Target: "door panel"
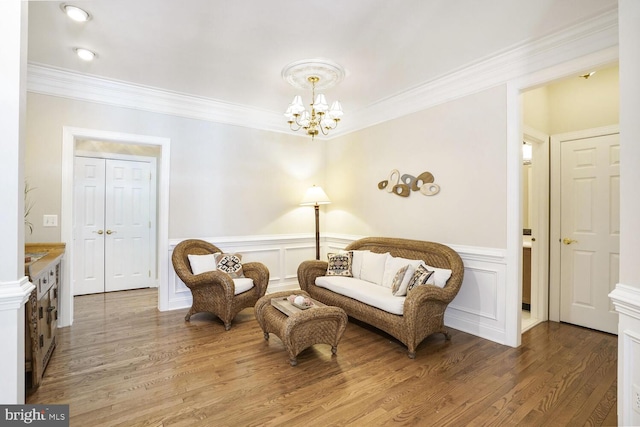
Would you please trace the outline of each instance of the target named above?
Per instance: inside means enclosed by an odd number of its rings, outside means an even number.
[[[619,235],[619,138],[616,134],[566,141],[562,141],[560,150],[561,162],[561,306],[560,320],[611,333],[617,333],[617,316],[607,296],[614,288],[618,278]]]
[[[112,291],[149,286],[150,272],[149,246],[150,242],[150,216],[149,202],[150,180],[150,167],[149,163],[117,160],[108,160],[106,168],[106,215],[105,222],[106,232],[105,249],[107,257],[110,261],[106,266],[105,276],[105,291]]]
[[[74,253],[83,255],[76,259],[74,266],[74,295],[104,292],[104,197],[105,189],[104,185],[105,165],[104,160],[80,157],[75,157],[75,175],[74,179],[75,187],[75,248]]]

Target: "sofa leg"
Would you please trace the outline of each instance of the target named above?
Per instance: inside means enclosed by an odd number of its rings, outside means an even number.
[[[231,328],[231,324],[230,322],[228,323],[225,322],[224,325],[226,331],[229,331]]]
[[[407,354],[410,359],[415,359],[416,354],[415,351],[408,351],[408,354]]]
[[[269,339],[269,333],[265,332],[264,333],[264,339],[268,341]]]
[[[451,336],[448,331],[443,331],[444,336],[446,341],[450,341],[451,340]]]

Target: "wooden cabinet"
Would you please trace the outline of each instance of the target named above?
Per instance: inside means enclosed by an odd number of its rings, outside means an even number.
[[[58,309],[59,291],[62,279],[62,259],[64,252],[64,244],[30,244],[25,246],[25,272],[29,277],[35,288],[32,292],[26,305],[25,314],[25,370],[27,374],[27,387],[35,388],[39,385],[49,360],[56,345],[56,334],[58,319]]]

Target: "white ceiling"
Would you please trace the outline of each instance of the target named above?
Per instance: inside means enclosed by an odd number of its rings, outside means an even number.
[[[496,54],[530,42],[615,8],[618,0],[406,0],[402,1],[366,0],[307,2],[288,0],[107,0],[73,1],[68,2],[89,11],[93,19],[84,23],[73,22],[64,15],[58,1],[29,1],[28,60],[33,63],[274,112],[282,113],[297,91],[281,79],[281,68],[294,61],[312,58],[327,58],[340,64],[348,71],[344,81],[326,92],[329,102],[338,99],[342,102],[346,119],[350,111],[357,111]],[[91,64],[80,60],[73,51],[76,46],[94,50],[98,56]],[[310,95],[302,93],[305,103]]]

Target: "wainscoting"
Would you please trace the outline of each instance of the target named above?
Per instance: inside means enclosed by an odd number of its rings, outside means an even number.
[[[501,249],[470,247],[449,245],[460,254],[465,266],[465,277],[459,294],[449,306],[445,314],[445,324],[452,328],[503,344],[506,340],[505,300],[506,290],[506,250]],[[301,261],[315,258],[315,241],[313,235],[278,235],[274,236],[252,236],[213,238],[201,238],[214,244],[226,252],[237,252],[242,254],[244,262],[258,261],[264,263],[270,271],[270,281],[267,293],[298,288],[297,269]],[[160,297],[168,310],[188,308],[191,304],[191,295],[189,290],[176,275],[171,264],[172,249],[182,240],[174,239],[169,241],[168,263],[168,280],[167,289],[160,288]],[[326,259],[326,253],[342,249],[361,236],[329,235],[322,237],[321,245],[322,259]]]

